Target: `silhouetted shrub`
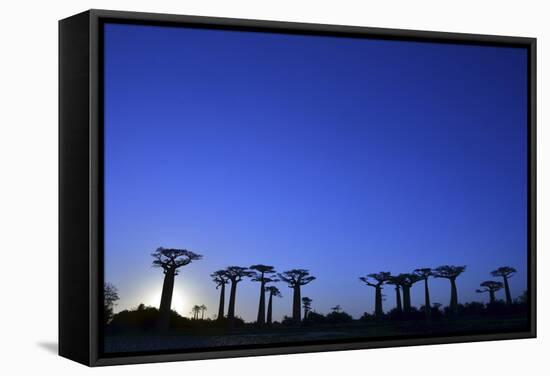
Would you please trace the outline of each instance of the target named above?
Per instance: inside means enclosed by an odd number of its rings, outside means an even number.
[[[281,325],[286,326],[290,326],[295,325],[295,323],[292,318],[285,315],[282,320],[281,323]]]
[[[403,319],[404,316],[402,310],[398,310],[397,308],[394,308],[387,312],[386,317],[390,320],[394,321]],[[362,319],[363,318],[359,319],[362,320]]]
[[[327,323],[333,324],[340,323],[348,323],[353,321],[353,320],[352,316],[345,312],[344,311],[340,312],[335,312],[335,311],[326,315],[325,319]]]
[[[303,320],[304,325],[308,326],[315,325],[324,324],[326,321],[326,317],[323,315],[316,312],[309,312],[307,317]]]
[[[375,316],[366,312],[358,319],[362,322],[369,322],[374,321],[376,320]]]

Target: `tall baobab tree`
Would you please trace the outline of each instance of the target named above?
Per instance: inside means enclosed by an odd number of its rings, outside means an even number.
[[[229,281],[226,270],[218,270],[210,275],[212,279],[216,284],[216,289],[220,288],[220,293],[219,306],[217,320],[223,320],[224,316],[225,302],[225,286]]]
[[[500,267],[497,269],[491,272],[492,277],[502,277],[503,279],[504,286],[506,299],[506,304],[511,306],[512,302],[512,301],[510,289],[508,279],[512,277],[516,272],[516,269],[512,267],[504,266],[505,267]]]
[[[304,314],[303,319],[306,320],[307,318],[307,316],[311,309],[311,304],[313,300],[311,298],[307,297],[303,297],[302,300],[303,308],[304,310]]]
[[[295,324],[299,324],[301,321],[301,286],[305,285],[311,282],[317,278],[310,275],[308,270],[304,269],[292,269],[279,274],[278,275],[281,280],[288,284],[289,288],[293,288],[293,320]]]
[[[434,270],[434,278],[444,278],[449,280],[451,285],[451,294],[449,307],[452,315],[456,315],[458,307],[458,297],[456,283],[456,278],[466,270],[466,266],[442,265]]]
[[[424,281],[424,290],[425,300],[424,307],[426,319],[429,319],[431,316],[431,307],[429,289],[428,282],[429,276],[433,276],[433,272],[431,268],[420,268],[414,270],[414,273],[419,279]]]
[[[260,292],[259,305],[257,317],[257,324],[261,325],[265,323],[265,289],[266,283],[274,282],[278,281],[272,277],[276,272],[273,266],[259,264],[255,265],[251,265],[249,269],[253,271],[252,280],[256,282],[260,282]]]
[[[396,298],[396,309],[398,313],[402,313],[403,312],[401,295],[401,287],[402,279],[398,276],[390,276],[387,281],[388,282],[385,283],[390,284],[395,286]]]
[[[477,294],[478,293],[484,293],[488,292],[489,294],[490,300],[490,304],[494,304],[496,301],[495,296],[495,292],[503,288],[503,286],[504,286],[502,282],[494,281],[485,281],[480,284],[480,286],[484,288],[482,289],[476,289]]]
[[[401,286],[403,293],[403,309],[405,313],[410,313],[411,309],[411,296],[410,292],[412,285],[420,280],[420,279],[417,275],[409,273],[403,273],[398,276],[400,278]]]
[[[204,314],[206,310],[207,312],[207,308],[206,305],[202,304],[200,307],[201,313],[201,320],[204,320]]]
[[[383,313],[382,300],[382,285],[390,279],[391,275],[389,272],[382,272],[376,273],[369,274],[365,277],[358,278],[367,285],[375,288],[375,317],[378,319],[382,318]],[[371,279],[375,281],[371,283]]]
[[[175,276],[179,273],[178,269],[194,261],[202,259],[202,255],[183,249],[169,249],[160,247],[150,255],[154,258],[153,267],[163,268],[164,279],[159,310],[159,317],[158,326],[162,329],[167,329],[169,325],[171,306]]]
[[[266,321],[268,325],[272,324],[272,313],[273,297],[282,297],[282,296],[279,290],[276,286],[268,286],[264,289],[269,292],[269,296],[267,310],[267,319]]]
[[[235,316],[235,310],[236,294],[237,284],[241,281],[246,277],[250,277],[253,273],[244,267],[235,266],[231,266],[226,269],[227,277],[231,282],[230,297],[228,311],[227,316],[228,320],[233,320]]]

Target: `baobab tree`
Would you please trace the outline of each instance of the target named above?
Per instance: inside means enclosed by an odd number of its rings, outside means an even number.
[[[235,316],[235,310],[236,294],[237,284],[241,281],[246,277],[250,277],[253,273],[244,267],[234,266],[230,266],[225,270],[227,277],[231,282],[230,297],[228,311],[227,316],[228,320],[233,320]]]
[[[420,279],[417,275],[409,273],[403,273],[398,275],[400,279],[401,285],[403,292],[403,309],[405,313],[410,313],[411,309],[411,297],[410,292],[412,285],[420,280]]]
[[[225,302],[225,286],[229,281],[226,270],[218,270],[210,275],[212,279],[216,284],[216,289],[220,288],[220,293],[219,306],[217,320],[223,320],[224,316]]]
[[[390,284],[395,286],[396,298],[396,309],[398,313],[402,313],[403,312],[401,296],[401,285],[402,281],[401,277],[397,276],[390,276],[387,281],[388,282],[385,283]]]
[[[500,267],[497,269],[491,272],[492,277],[502,277],[504,286],[506,299],[506,304],[511,306],[512,302],[512,301],[510,289],[508,279],[510,278],[517,272],[515,268],[507,266],[503,266],[505,267]]]
[[[200,313],[201,307],[198,305],[194,305],[191,312],[193,313],[193,319],[196,320],[198,319],[199,311]]]
[[[271,277],[276,273],[276,272],[273,266],[259,264],[257,265],[252,265],[249,269],[253,271],[252,280],[256,282],[260,282],[260,292],[259,305],[257,317],[257,324],[261,325],[265,323],[265,287],[267,283],[279,281]]]
[[[293,288],[293,320],[295,324],[299,324],[301,321],[301,286],[305,285],[311,282],[317,278],[310,275],[308,270],[304,269],[292,269],[279,274],[278,275],[281,280],[288,284],[289,288]]]
[[[333,313],[339,313],[342,309],[340,305],[336,305],[336,306],[330,308]]]
[[[276,286],[268,286],[264,289],[269,292],[269,296],[267,310],[267,319],[266,321],[268,325],[272,324],[272,313],[273,297],[282,297],[282,296],[279,290]]]
[[[204,314],[206,310],[207,312],[207,308],[206,305],[202,304],[200,307],[201,313],[201,320],[204,320]]]
[[[484,288],[482,289],[476,289],[477,294],[478,293],[489,293],[490,300],[490,304],[494,304],[496,301],[495,296],[495,292],[503,288],[503,286],[504,286],[502,282],[494,281],[485,281],[480,284],[480,286]]]
[[[433,272],[431,268],[420,268],[414,270],[414,274],[421,280],[424,280],[424,290],[425,300],[424,307],[426,319],[429,319],[431,316],[431,307],[429,289],[428,282],[429,276],[433,276]]]
[[[307,318],[307,316],[311,309],[311,304],[313,300],[311,298],[307,297],[303,297],[302,300],[303,308],[304,310],[304,314],[303,319],[306,320]]]
[[[456,283],[456,278],[466,270],[466,266],[442,265],[434,270],[434,278],[444,278],[449,280],[451,285],[451,294],[449,307],[452,315],[456,315],[458,307],[458,297]]]
[[[179,274],[178,269],[194,261],[202,259],[202,255],[183,249],[169,249],[160,247],[150,255],[154,258],[153,264],[152,262],[153,267],[162,268],[164,275],[164,279],[159,310],[158,325],[160,329],[166,329],[169,327],[169,323],[175,276]]]
[[[389,272],[382,272],[376,273],[369,274],[365,277],[360,277],[359,280],[363,282],[367,285],[375,288],[375,316],[377,319],[381,319],[383,314],[382,299],[382,285],[390,279],[391,275]],[[376,282],[371,282],[371,279],[375,281]]]

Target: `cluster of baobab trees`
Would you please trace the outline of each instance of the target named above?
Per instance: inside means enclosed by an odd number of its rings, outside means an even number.
[[[257,321],[260,325],[272,322],[272,310],[273,298],[282,296],[278,288],[272,284],[281,281],[286,283],[293,291],[293,319],[296,323],[301,321],[301,287],[316,279],[305,269],[292,269],[278,274],[273,266],[258,264],[249,267],[231,266],[211,274],[212,280],[220,290],[220,299],[217,319],[222,321],[225,317],[231,322],[235,317],[235,311],[237,286],[243,279],[247,278],[260,283],[260,294]],[[202,255],[183,249],[163,248],[161,247],[151,254],[153,258],[153,267],[161,268],[164,274],[164,278],[159,311],[159,328],[164,329],[168,328],[175,277],[179,273],[178,269],[195,261],[202,259]],[[226,284],[230,284],[230,291],[227,315],[225,315],[225,288]],[[207,307],[195,306],[193,310],[194,318],[198,318],[199,312],[203,314]],[[266,314],[266,292],[269,296]]]
[[[289,288],[293,289],[293,321],[299,323],[301,320],[301,303],[303,300],[301,297],[301,287],[316,279],[310,275],[308,270],[304,269],[292,269],[281,273],[277,273],[273,266],[260,264],[256,264],[249,267],[230,266],[225,269],[217,271],[211,274],[212,279],[220,291],[219,306],[217,319],[222,320],[226,317],[229,321],[235,319],[235,308],[237,284],[245,278],[249,278],[254,282],[260,283],[260,290],[257,319],[256,323],[260,325],[272,323],[273,302],[273,298],[282,296],[278,288],[272,284],[281,281],[287,283]],[[230,283],[230,292],[227,316],[225,316],[225,285]],[[269,294],[266,313],[266,293]]]
[[[237,285],[246,278],[259,283],[260,291],[256,323],[260,325],[272,323],[273,298],[282,296],[278,288],[272,284],[284,281],[293,291],[293,303],[292,318],[295,323],[301,323],[301,308],[304,308],[304,319],[311,310],[312,299],[308,297],[301,298],[301,287],[317,279],[305,269],[292,269],[279,273],[270,265],[257,264],[249,267],[231,266],[211,274],[212,279],[220,293],[217,320],[227,319],[231,322],[235,317]],[[389,272],[374,273],[359,278],[364,284],[375,289],[375,318],[381,318],[384,314],[382,304],[383,299],[382,290],[384,285],[393,285],[395,289],[397,312],[409,313],[411,309],[411,288],[415,283],[423,281],[425,301],[424,308],[426,318],[430,319],[431,307],[428,281],[430,277],[449,279],[451,289],[449,307],[451,314],[456,314],[458,306],[457,278],[466,271],[466,266],[443,265],[433,269],[429,268],[416,269],[411,273],[402,273],[394,276]],[[164,275],[164,279],[159,310],[159,328],[168,328],[175,277],[178,273],[178,269],[194,261],[202,259],[202,255],[183,249],[161,248],[152,253],[154,267],[162,268]],[[507,304],[513,304],[509,286],[509,279],[517,272],[513,267],[504,266],[491,272],[492,277],[500,277],[503,281],[483,281],[480,286],[484,289],[475,290],[480,293],[489,293],[491,303],[495,303],[495,293],[504,287]],[[192,311],[196,320],[202,311],[203,319],[206,306],[195,306]],[[225,314],[226,284],[230,284],[230,290],[227,314]],[[266,309],[266,293],[269,297]]]
[[[194,305],[192,308],[191,312],[193,315],[193,319],[198,320],[199,318],[199,314],[200,314],[202,321],[204,318],[204,314],[207,309],[206,305],[202,304],[203,305]]]
[[[413,285],[418,282],[424,281],[424,310],[426,318],[429,319],[431,315],[431,307],[428,281],[430,277],[437,278],[443,278],[449,280],[451,289],[449,308],[452,315],[456,315],[458,307],[458,294],[456,280],[466,270],[466,266],[443,265],[434,269],[428,268],[422,268],[416,269],[411,273],[402,273],[397,275],[393,275],[389,272],[372,273],[358,279],[363,283],[375,289],[375,317],[380,319],[383,315],[383,310],[382,303],[383,299],[382,290],[384,284],[393,285],[395,289],[396,305],[397,312],[406,314],[411,311],[411,296],[410,292]],[[495,293],[504,287],[506,296],[506,302],[509,306],[512,302],[509,284],[509,279],[515,274],[516,270],[512,267],[504,266],[497,269],[491,272],[492,277],[501,277],[504,282],[496,281],[484,281],[479,285],[484,288],[476,290],[476,292],[483,293],[487,292],[490,296],[490,304],[496,303]]]

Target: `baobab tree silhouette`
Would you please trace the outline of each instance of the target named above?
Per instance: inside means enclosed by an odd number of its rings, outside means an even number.
[[[212,279],[216,284],[216,289],[221,288],[220,294],[219,305],[217,320],[223,320],[224,316],[225,302],[225,286],[229,281],[226,270],[218,270],[210,275]]]
[[[257,324],[261,325],[265,323],[265,289],[266,283],[274,282],[279,281],[272,278],[272,275],[276,273],[273,266],[271,266],[260,264],[255,265],[251,265],[249,269],[253,271],[252,280],[256,282],[260,282],[260,292],[259,305],[257,317]]]
[[[420,268],[414,270],[414,274],[421,280],[424,280],[424,288],[425,302],[424,307],[425,315],[426,319],[430,319],[431,315],[431,307],[429,289],[428,282],[429,276],[433,276],[433,272],[431,268]]]
[[[381,319],[383,315],[382,298],[382,285],[390,279],[391,275],[389,272],[382,272],[376,273],[369,274],[365,277],[360,277],[359,280],[363,282],[367,285],[375,288],[375,316],[377,319]],[[372,282],[368,279],[372,279],[376,282]]]
[[[200,313],[201,307],[198,305],[194,305],[191,312],[193,313],[193,319],[196,320],[198,319],[199,311]]]
[[[237,284],[241,281],[246,277],[249,277],[254,274],[245,267],[234,266],[230,266],[225,270],[227,277],[231,282],[230,297],[228,311],[227,316],[228,320],[232,321],[235,317],[235,310],[236,294]]]
[[[311,304],[313,300],[311,298],[307,297],[303,297],[302,300],[303,308],[304,310],[304,314],[303,319],[306,320],[307,318],[307,316],[311,309]]]
[[[333,313],[339,313],[342,309],[340,305],[336,305],[336,306],[330,308]]]
[[[183,249],[169,249],[160,247],[150,255],[154,258],[153,264],[152,262],[153,267],[162,268],[164,275],[164,279],[159,310],[158,325],[159,329],[168,329],[169,325],[170,317],[171,304],[173,292],[175,276],[179,273],[178,269],[196,260],[200,260],[202,255]]]
[[[420,277],[414,274],[408,273],[403,273],[398,275],[400,281],[400,285],[403,291],[403,309],[406,314],[411,312],[411,297],[410,292],[412,285],[420,280]]]
[[[512,301],[510,289],[508,279],[512,277],[516,272],[516,269],[512,267],[507,266],[503,266],[491,272],[492,277],[502,277],[503,279],[504,286],[506,299],[506,304],[511,306],[512,302]]]
[[[301,320],[301,286],[305,285],[311,282],[317,278],[310,275],[308,270],[304,269],[292,269],[278,274],[279,278],[283,281],[287,283],[289,287],[293,289],[293,320],[295,324],[300,324]]]
[[[456,283],[456,278],[466,270],[466,266],[441,265],[434,270],[434,278],[444,278],[449,280],[451,285],[451,294],[449,307],[452,315],[456,317],[458,306],[458,297]]]
[[[272,324],[272,313],[273,297],[282,297],[282,295],[279,290],[276,286],[269,286],[265,287],[265,289],[269,294],[268,304],[267,309],[267,319],[266,321],[268,325]]]
[[[204,320],[204,314],[206,310],[207,312],[207,308],[206,305],[202,304],[200,307],[201,313],[201,320]]]
[[[477,294],[478,293],[489,293],[490,300],[490,304],[494,304],[496,301],[495,296],[495,292],[503,288],[503,286],[504,286],[502,282],[494,281],[484,281],[479,285],[485,289],[476,289]]]
[[[402,282],[400,277],[398,276],[390,276],[387,281],[388,282],[385,283],[390,284],[395,286],[396,298],[396,308],[397,312],[401,314],[403,312],[401,296],[401,284]]]

